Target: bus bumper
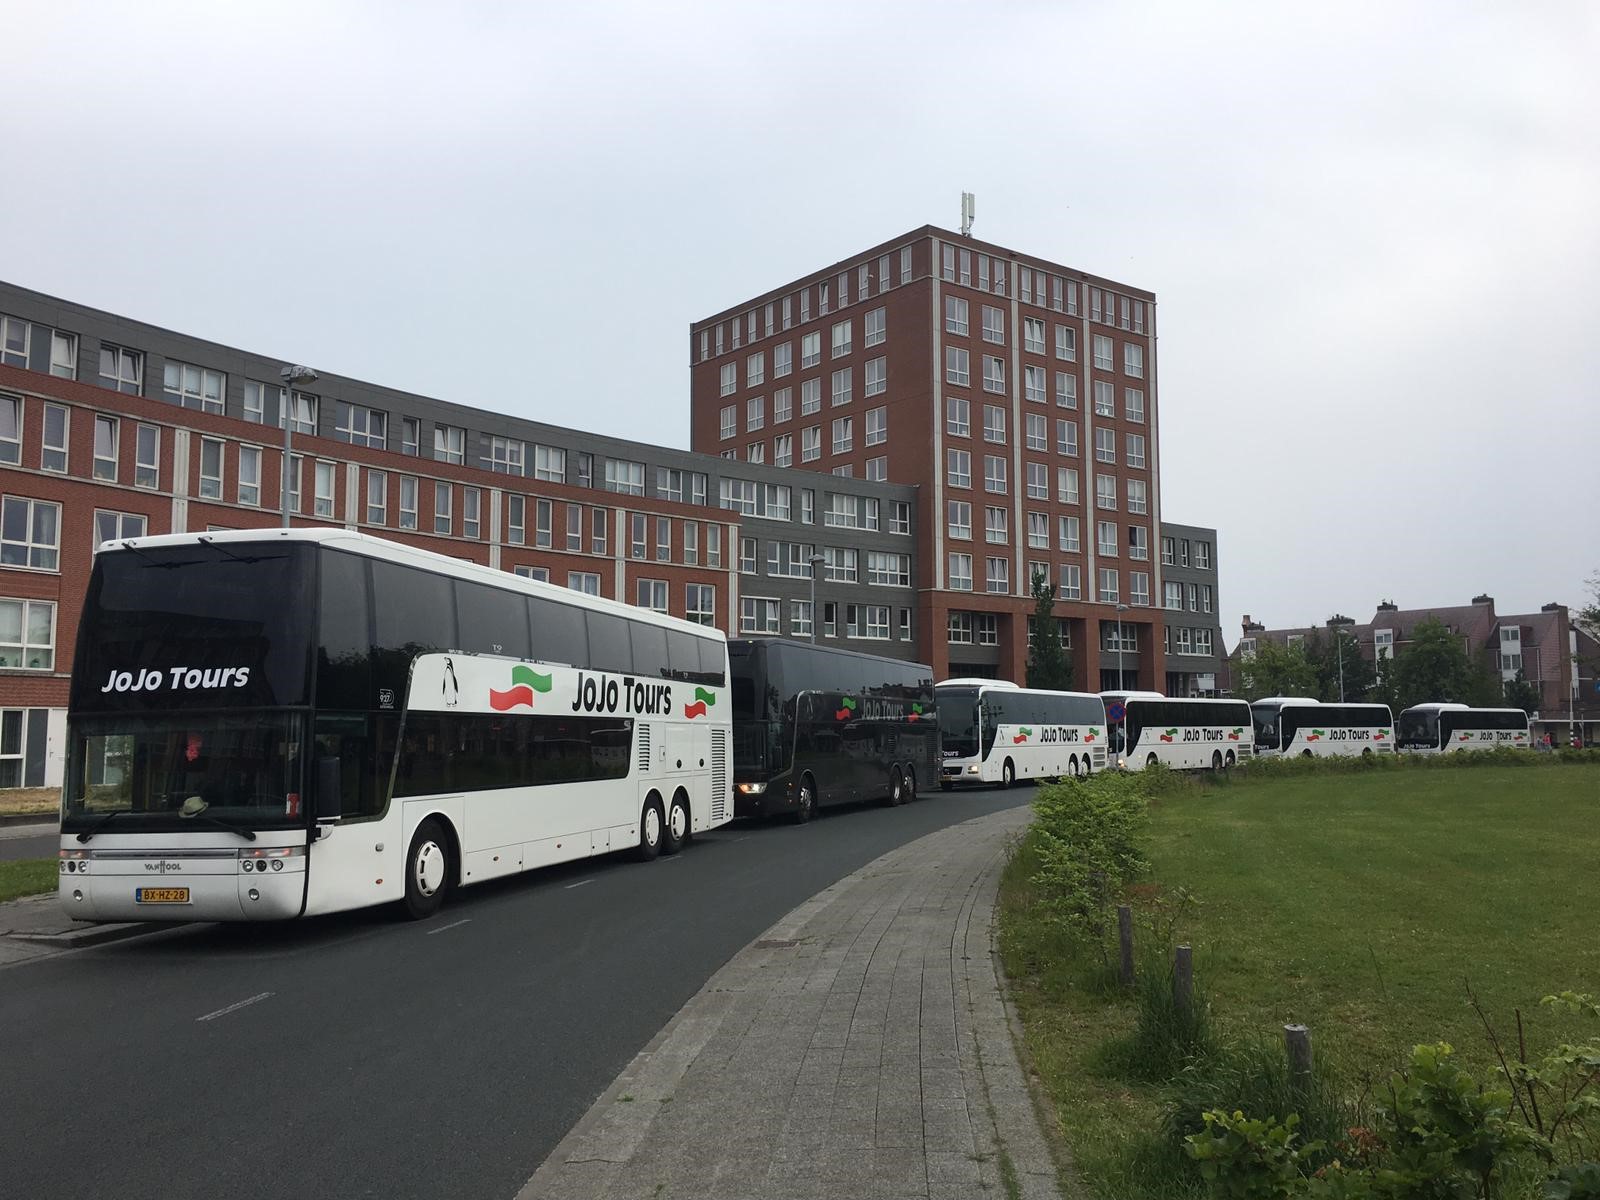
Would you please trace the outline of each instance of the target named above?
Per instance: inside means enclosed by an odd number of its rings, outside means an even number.
[[[302,910],[305,893],[304,856],[283,860],[287,869],[245,872],[239,864],[226,873],[162,869],[175,864],[153,856],[122,859],[85,859],[87,870],[60,874],[57,894],[65,915],[75,920],[93,922],[177,922],[270,920],[297,917]]]
[[[794,812],[798,804],[788,784],[746,784],[735,784],[734,793],[735,799],[734,812],[735,818],[760,819]]]

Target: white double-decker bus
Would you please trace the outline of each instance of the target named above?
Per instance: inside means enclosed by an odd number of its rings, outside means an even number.
[[[1100,698],[1093,694],[1025,689],[1011,682],[984,679],[954,679],[937,684],[934,690],[939,721],[941,753],[940,782],[943,791],[960,784],[991,784],[1005,789],[1019,779],[1082,777],[1107,767],[1105,712]]]
[[[713,629],[356,533],[334,530],[254,531],[158,536],[106,544],[97,555],[81,623],[69,707],[68,771],[63,793],[59,896],[70,917],[87,920],[275,920],[399,900],[415,918],[434,913],[451,888],[570,859],[628,849],[646,858],[679,850],[692,834],[732,817],[727,640]]]
[[[1157,698],[1134,695],[1123,701],[1126,712],[1120,731],[1123,736],[1118,758],[1124,769],[1139,770],[1158,762],[1172,769],[1223,770],[1252,755],[1253,741],[1252,719],[1249,705],[1243,700],[1198,698],[1188,699]]]
[[[1397,748],[1400,753],[1431,754],[1502,748],[1532,748],[1528,715],[1522,709],[1474,708],[1458,703],[1426,703],[1409,707],[1401,713],[1396,728]]]
[[[1385,704],[1324,703],[1308,697],[1269,697],[1251,703],[1255,756],[1263,758],[1345,756],[1395,752],[1395,742],[1392,712]]]

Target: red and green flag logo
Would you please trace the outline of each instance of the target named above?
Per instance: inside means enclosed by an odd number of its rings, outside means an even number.
[[[504,691],[489,689],[489,704],[495,711],[506,711],[519,706],[534,707],[534,693],[549,693],[552,686],[552,676],[535,672],[531,667],[520,664],[511,669],[512,687]]]
[[[907,720],[911,722],[916,722],[920,720],[924,713],[923,706],[919,703],[913,703]]]
[[[1099,728],[1093,727],[1088,727],[1084,740],[1087,744],[1094,742],[1101,732]]]
[[[691,719],[707,715],[708,706],[714,706],[716,702],[716,697],[714,693],[704,688],[696,687],[694,703],[684,705],[684,716]]]
[[[1461,742],[1471,741],[1472,735],[1464,732],[1459,735],[1458,740]]]
[[[841,700],[841,707],[835,712],[836,720],[841,722],[849,720],[854,714],[857,705],[857,701],[848,697]]]
[[[1021,727],[1018,734],[1013,736],[1013,744],[1020,744],[1028,741],[1033,733],[1032,729],[1027,727]]]
[[[1243,727],[1236,727],[1228,734],[1228,740],[1235,741],[1239,741],[1243,731]],[[1316,731],[1320,733],[1322,731]]]
[[[1319,741],[1326,736],[1326,731],[1318,729],[1314,729],[1307,734],[1306,740],[1309,742]]]
[[[1385,740],[1391,731],[1386,728],[1376,730],[1374,736],[1374,740],[1379,741]]]
[[[1159,735],[1160,741],[1167,743],[1173,742],[1178,732],[1177,727],[1168,729]]]

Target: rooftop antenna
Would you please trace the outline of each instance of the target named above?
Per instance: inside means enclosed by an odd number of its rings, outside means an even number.
[[[968,192],[963,192],[961,197],[962,211],[960,232],[962,237],[970,237],[971,230],[975,213],[975,194]]]

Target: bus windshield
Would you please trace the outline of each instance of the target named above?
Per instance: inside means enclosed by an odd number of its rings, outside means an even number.
[[[977,688],[939,688],[937,692],[938,705],[937,710],[943,756],[947,758],[966,758],[979,756],[979,709]]]
[[[160,824],[164,828],[179,827],[204,815],[242,828],[295,827],[305,824],[300,798],[299,770],[303,716],[283,712],[239,711],[195,716],[125,715],[87,717],[77,721],[63,804],[63,832],[79,831],[114,813],[142,819],[112,824],[112,831]]]
[[[1275,750],[1279,748],[1279,717],[1282,705],[1277,704],[1255,704],[1250,707],[1254,729],[1254,740],[1256,747]]]
[[[1408,747],[1436,747],[1438,743],[1438,724],[1439,716],[1437,711],[1409,711],[1402,714],[1396,726],[1396,741],[1399,746]]]

